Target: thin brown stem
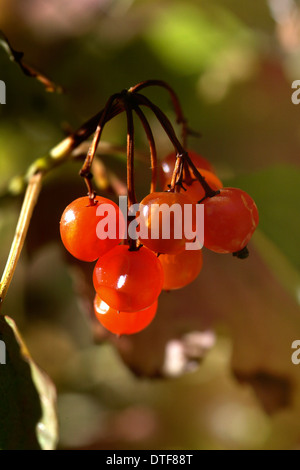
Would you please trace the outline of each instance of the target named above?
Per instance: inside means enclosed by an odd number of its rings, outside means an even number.
[[[134,178],[134,131],[133,114],[132,109],[126,102],[125,107],[127,119],[127,175],[128,197],[128,207],[129,207],[136,203],[135,187]]]
[[[184,155],[185,160],[188,164],[189,166],[192,170],[195,176],[198,180],[202,186],[205,191],[205,197],[202,199],[211,198],[219,194],[219,190],[217,191],[213,190],[208,184],[205,179],[198,170],[192,161],[187,152]],[[203,201],[199,201],[197,202],[201,202]]]
[[[137,108],[136,106],[135,111],[139,118],[142,124],[148,139],[150,149],[151,163],[152,176],[151,181],[150,191],[151,193],[155,191],[156,190],[157,178],[157,154],[155,142],[153,134],[151,128],[147,119],[145,115],[142,110],[138,107]]]
[[[205,198],[212,197],[219,193],[215,191],[208,185],[205,179],[197,169],[190,158],[188,154],[183,147],[177,137],[173,127],[170,121],[167,116],[163,113],[159,107],[158,107],[147,98],[143,95],[138,94],[134,96],[136,96],[139,105],[143,105],[151,109],[157,118],[167,134],[173,145],[177,153],[187,162],[189,166],[192,170],[195,176],[199,181],[205,191]]]
[[[177,154],[175,165],[174,169],[170,186],[170,191],[175,192],[179,192],[182,184],[183,168],[183,164],[184,162],[181,156]]]
[[[120,94],[114,94],[109,98],[107,102],[99,120],[93,140],[91,144],[84,163],[80,171],[80,175],[84,178],[88,189],[88,194],[91,200],[94,200],[95,194],[92,188],[91,178],[92,178],[91,172],[91,168],[93,161],[99,142],[101,138],[104,127],[108,119],[109,114],[116,99],[120,97]]]
[[[135,96],[139,105],[143,105],[149,108],[154,113],[170,139],[175,149],[179,151],[178,153],[183,153],[184,149],[177,137],[174,129],[168,117],[162,112],[160,108],[153,103],[146,97],[140,94],[136,94]]]
[[[148,87],[157,86],[165,89],[169,92],[172,102],[177,118],[177,123],[182,126],[182,144],[185,149],[187,145],[188,128],[187,125],[187,121],[185,117],[181,106],[180,101],[176,93],[172,87],[166,82],[162,80],[157,80],[153,79],[151,80],[144,81],[130,88],[129,91],[133,93],[136,93]]]
[[[128,223],[135,217],[130,214],[130,210],[131,206],[137,202],[136,197],[135,191],[134,176],[134,126],[133,117],[132,104],[129,99],[124,98],[124,102],[127,120],[127,178],[128,200]],[[133,251],[137,250],[137,245],[136,240],[132,239],[128,236],[129,249]]]
[[[93,134],[96,130],[98,124],[104,112],[104,108],[102,110],[86,122],[81,126],[71,135],[66,138],[62,141],[49,152],[49,155],[53,161],[57,160],[61,161],[63,157],[67,157],[70,153]],[[106,117],[106,122],[112,119],[116,116],[124,111],[123,107],[120,103],[116,103],[112,107],[110,111]]]
[[[27,234],[30,222],[42,185],[43,174],[41,172],[32,176],[28,184],[19,218],[11,248],[5,268],[2,277],[0,285],[0,299],[1,303],[0,308],[6,295],[14,274]]]

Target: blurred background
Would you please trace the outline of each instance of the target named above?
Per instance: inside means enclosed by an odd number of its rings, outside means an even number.
[[[7,104],[0,107],[0,267],[4,268],[22,199],[11,195],[11,179],[26,172],[29,165],[102,108],[109,95],[149,78],[165,79],[177,92],[191,128],[201,133],[201,138],[190,137],[189,146],[211,161],[226,186],[233,185],[245,190],[256,200],[260,213],[260,227],[253,239],[250,258],[244,262],[229,256],[204,252],[204,268],[195,283],[180,291],[162,294],[158,316],[146,331],[132,337],[115,338],[94,322],[91,306],[92,296],[91,267],[68,258],[59,240],[59,218],[66,205],[87,191],[78,175],[80,161],[69,162],[47,176],[32,222],[25,248],[4,306],[4,313],[14,318],[35,361],[53,380],[58,392],[59,449],[298,449],[300,445],[300,367],[291,362],[293,340],[300,339],[300,216],[300,108],[292,103],[292,81],[300,79],[300,2],[295,0],[214,0],[25,0],[0,0],[0,25],[14,48],[25,53],[25,60],[65,88],[65,94],[45,93],[42,84],[25,76],[0,48],[0,77],[7,85]],[[121,187],[125,177],[126,126],[122,115],[108,125],[103,136],[104,143],[95,170],[100,193],[112,195],[111,186]],[[150,169],[146,139],[137,124],[136,138],[139,151],[136,173],[138,192],[141,197],[147,194]],[[148,90],[146,94],[176,122],[170,101],[164,90]],[[172,148],[153,117],[147,113],[154,131],[160,159]]]

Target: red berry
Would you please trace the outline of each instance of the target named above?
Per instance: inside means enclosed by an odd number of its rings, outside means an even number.
[[[205,196],[205,191],[199,180],[195,178],[189,185],[183,178],[182,183],[185,189],[184,194],[188,196],[193,203],[197,203],[202,200]],[[224,187],[220,179],[212,172],[202,168],[197,168],[200,173],[204,178],[211,188],[216,191]],[[164,188],[167,191],[171,182],[171,178],[166,181]],[[194,178],[193,174],[191,169],[191,176]]]
[[[205,191],[202,186],[199,180],[195,180],[197,181],[193,181],[191,185],[187,185],[183,180],[183,184],[186,189],[185,194],[190,198],[193,203],[196,203],[202,200],[205,196]],[[201,168],[197,168],[200,173],[205,179],[208,184],[212,189],[216,191],[224,187],[219,178],[213,173]]]
[[[163,271],[160,263],[156,255],[145,247],[141,247],[138,251],[130,251],[128,246],[121,245],[116,247],[99,259],[95,267],[93,277],[95,290],[103,301],[116,310],[128,312],[137,311],[147,308],[156,301],[162,289],[163,281]]]
[[[125,229],[125,223],[123,215],[117,205],[112,201],[103,197],[97,196],[94,203],[87,197],[82,197],[75,200],[66,208],[62,215],[60,223],[60,232],[62,241],[65,247],[72,255],[80,260],[90,262],[94,261],[111,249],[119,244],[124,235]],[[107,239],[100,239],[97,234],[97,226],[106,216],[107,214],[109,218],[108,230],[113,228],[113,233]],[[97,215],[97,211],[101,205],[103,210],[106,204],[109,212],[101,216]]]
[[[233,188],[225,188],[220,190],[220,194],[208,199],[204,203],[204,245],[211,250],[220,253],[235,253],[245,248],[252,236],[259,222],[259,217],[257,207],[252,198],[245,192],[239,189]]]
[[[159,259],[162,265],[164,274],[164,279],[163,290],[173,290],[182,288],[194,281],[202,269],[203,261],[202,251],[200,250],[187,250],[175,255],[167,255],[169,254],[160,255]]]
[[[156,315],[158,303],[157,300],[149,307],[143,310],[132,312],[120,312],[110,307],[96,294],[94,302],[94,311],[99,322],[109,331],[117,335],[128,335],[140,332],[150,324]]]
[[[168,155],[161,161],[160,170],[160,181],[163,188],[170,183],[175,166],[176,158],[176,153],[174,152]],[[198,168],[202,168],[206,170],[214,173],[214,169],[210,162],[196,152],[192,150],[188,150],[188,154],[194,164]]]
[[[139,215],[140,239],[145,246],[157,253],[164,253],[173,254],[178,253],[184,250],[186,242],[191,240],[186,237],[187,230],[194,230],[195,226],[195,206],[187,196],[183,193],[163,192],[156,192],[148,195],[141,202],[141,209]]]

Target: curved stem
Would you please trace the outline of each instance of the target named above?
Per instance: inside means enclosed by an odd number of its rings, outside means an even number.
[[[132,108],[125,102],[125,108],[127,119],[127,175],[128,197],[128,208],[136,203],[135,187],[134,180],[134,130],[133,115]]]
[[[177,123],[182,125],[182,143],[183,147],[187,147],[187,138],[188,132],[187,121],[185,117],[181,106],[180,101],[177,95],[173,89],[166,81],[153,79],[151,80],[147,80],[140,83],[130,88],[129,91],[133,93],[136,93],[146,88],[153,86],[157,86],[165,89],[169,92],[172,102],[177,118]]]
[[[0,194],[1,199],[10,195],[14,196],[18,196],[24,193],[28,183],[33,175],[43,171],[44,176],[46,174],[66,161],[75,149],[76,149],[95,132],[98,122],[102,115],[104,110],[102,110],[86,122],[78,129],[74,133],[67,137],[49,151],[48,154],[35,160],[29,167],[26,173],[23,175],[12,178],[6,191]],[[107,122],[119,114],[124,111],[124,107],[120,103],[116,103],[107,116]]]
[[[183,147],[179,141],[177,137],[173,127],[170,121],[167,116],[163,113],[159,107],[158,107],[147,98],[141,94],[137,94],[136,97],[138,101],[138,104],[143,105],[151,109],[157,118],[167,134],[173,145],[177,153],[187,162],[189,166],[192,170],[195,176],[199,181],[205,191],[205,198],[212,197],[219,193],[215,191],[209,186],[204,178],[194,165],[188,154]]]
[[[180,153],[186,152],[177,137],[174,129],[168,117],[162,112],[160,108],[153,103],[146,97],[140,94],[136,94],[137,101],[138,105],[143,105],[147,107],[152,110],[155,115],[164,129],[172,143],[175,149]]]
[[[86,122],[81,126],[71,135],[66,138],[57,145],[49,152],[49,156],[53,161],[57,160],[61,161],[62,159],[66,157],[76,148],[83,142],[91,136],[95,131],[99,122],[100,121],[105,110],[103,108],[102,110]],[[106,117],[106,122],[112,119],[116,116],[124,111],[124,109],[119,102],[113,106],[109,112]]]
[[[128,223],[135,217],[130,212],[130,207],[137,202],[136,197],[135,191],[134,176],[134,127],[133,116],[132,103],[125,98],[124,97],[124,102],[127,120],[127,178],[128,200]],[[137,245],[136,240],[130,238],[128,233],[129,249],[133,251],[137,250]]]
[[[94,200],[95,194],[92,188],[91,179],[92,177],[91,172],[91,168],[94,157],[105,125],[108,120],[109,113],[111,110],[115,100],[120,97],[119,93],[111,96],[107,102],[101,116],[95,132],[93,140],[88,152],[84,163],[80,171],[80,175],[84,178],[88,189],[88,194],[91,200]]]
[[[147,119],[145,115],[142,110],[138,107],[137,108],[136,106],[135,111],[143,125],[149,143],[151,158],[151,165],[152,175],[151,182],[150,193],[154,192],[156,188],[157,178],[157,154],[155,142],[153,134],[151,128]]]

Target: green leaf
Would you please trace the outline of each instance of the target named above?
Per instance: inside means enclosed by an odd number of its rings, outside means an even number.
[[[5,450],[49,450],[55,448],[57,440],[57,424],[55,408],[55,389],[49,378],[41,371],[32,360],[12,318],[0,316],[0,337],[2,348],[2,362],[0,366],[0,449]]]

